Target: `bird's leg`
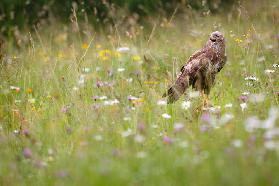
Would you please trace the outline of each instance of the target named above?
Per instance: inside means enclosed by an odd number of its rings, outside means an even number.
[[[209,101],[208,96],[204,91],[202,91],[203,105],[203,110],[207,110],[209,105]]]

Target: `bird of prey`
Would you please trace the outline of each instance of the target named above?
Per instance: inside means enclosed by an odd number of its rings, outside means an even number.
[[[211,89],[214,84],[215,77],[218,72],[222,69],[226,62],[227,57],[225,51],[225,39],[222,33],[218,31],[214,31],[216,32],[211,33],[209,39],[206,43],[203,48],[195,52],[189,59],[186,64],[182,67],[180,72],[175,82],[166,92],[162,97],[168,97],[168,103],[172,103],[178,100],[180,96],[184,93],[186,89],[190,86],[197,90],[202,94],[203,98],[203,106],[207,108],[208,106],[208,97]]]

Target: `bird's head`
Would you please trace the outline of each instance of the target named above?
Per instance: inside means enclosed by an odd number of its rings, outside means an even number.
[[[224,42],[224,37],[222,33],[218,31],[214,31],[216,32],[212,32],[210,35],[210,38],[209,38],[212,42],[217,43]]]

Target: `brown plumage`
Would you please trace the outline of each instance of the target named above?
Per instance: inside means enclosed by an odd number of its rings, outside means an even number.
[[[187,62],[181,69],[181,71],[176,80],[174,84],[168,90],[163,96],[164,97],[168,96],[168,103],[172,103],[178,100],[179,98],[185,91],[190,85],[195,89],[201,92],[205,99],[204,102],[204,106],[207,106],[207,96],[209,95],[211,87],[213,86],[216,74],[222,69],[226,62],[225,45],[225,39],[222,33],[217,30],[210,35],[209,39],[203,48],[197,51],[191,56]]]

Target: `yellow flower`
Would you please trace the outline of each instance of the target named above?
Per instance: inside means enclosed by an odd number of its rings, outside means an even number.
[[[33,91],[31,88],[28,88],[27,91],[27,93],[31,94]]]
[[[110,50],[106,49],[104,50],[99,51],[98,55],[100,59],[104,61],[109,59],[111,56],[112,52]]]
[[[100,43],[99,45],[98,43],[96,46],[97,49],[100,49],[101,47]]]
[[[64,58],[64,54],[61,52],[59,52],[57,57],[60,59]]]
[[[158,81],[145,81],[144,84],[151,85],[155,85],[159,83]]]
[[[139,99],[132,100],[132,103],[135,105],[141,105],[144,101],[144,99],[143,98],[139,98]]]
[[[238,38],[236,38],[235,41],[236,42],[239,44],[243,42],[243,40]]]
[[[113,55],[114,57],[119,58],[121,57],[121,53],[120,53],[116,51],[113,53]]]
[[[87,43],[83,43],[82,45],[82,49],[88,49],[89,45]]]
[[[135,61],[140,61],[141,59],[142,58],[138,55],[134,55],[133,57],[132,55],[132,60]]]

